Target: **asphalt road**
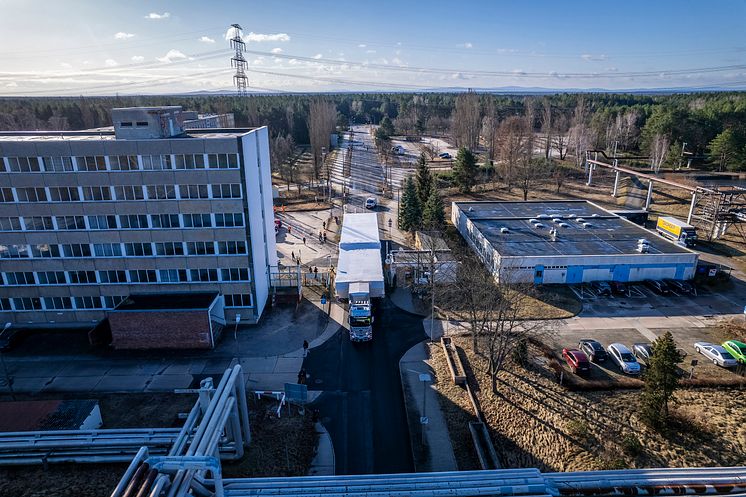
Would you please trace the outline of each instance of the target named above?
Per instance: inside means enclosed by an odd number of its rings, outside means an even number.
[[[413,471],[411,448],[398,365],[398,361],[407,350],[425,338],[421,317],[409,314],[397,308],[388,299],[384,299],[377,308],[374,325],[374,337],[371,342],[352,344],[346,332],[340,332],[320,347],[312,350],[304,364],[307,373],[309,389],[324,391],[313,406],[320,411],[321,420],[331,435],[335,451],[336,474],[400,473]]]

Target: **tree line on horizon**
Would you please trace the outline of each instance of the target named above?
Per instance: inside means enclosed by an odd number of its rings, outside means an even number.
[[[718,170],[746,170],[746,94],[737,92],[660,95],[614,94],[501,95],[471,93],[351,93],[322,95],[300,94],[261,95],[245,97],[227,96],[139,96],[0,98],[0,130],[79,130],[111,125],[110,109],[114,107],[176,105],[203,113],[233,113],[238,127],[269,126],[275,159],[286,159],[297,145],[313,145],[315,166],[321,162],[323,135],[334,128],[344,129],[351,124],[379,124],[383,121],[391,124],[393,133],[411,136],[432,135],[450,138],[457,146],[471,150],[492,161],[511,155],[511,140],[513,149],[529,147],[533,151],[541,146],[545,158],[567,159],[568,154],[580,164],[585,150],[598,150],[630,156],[644,156],[653,169],[677,165],[692,158],[699,165]]]

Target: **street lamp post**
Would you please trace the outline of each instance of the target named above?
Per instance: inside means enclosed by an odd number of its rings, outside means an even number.
[[[237,334],[237,329],[239,324],[241,320],[241,314],[239,313],[240,314],[236,314],[235,318],[234,337],[236,348],[236,356],[237,362],[240,366],[240,342],[238,341]]]
[[[6,384],[7,384],[11,398],[11,400],[15,401],[15,397],[13,387],[13,380],[9,373],[5,363],[4,358],[1,350],[0,353],[0,362],[2,366]],[[5,333],[13,324],[8,321],[4,326],[1,334],[0,335]]]
[[[429,423],[429,419],[427,415],[426,407],[427,391],[427,383],[431,381],[431,377],[430,374],[424,373],[419,373],[419,379],[423,385],[423,407],[422,416],[420,417],[421,429],[421,435],[422,445],[425,446],[425,426]]]

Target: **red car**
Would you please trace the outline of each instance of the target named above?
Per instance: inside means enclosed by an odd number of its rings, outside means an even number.
[[[562,355],[573,373],[577,374],[580,372],[587,372],[590,368],[590,363],[586,354],[580,350],[563,348]]]

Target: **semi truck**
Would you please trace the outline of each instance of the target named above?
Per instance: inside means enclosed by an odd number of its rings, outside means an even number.
[[[692,247],[696,244],[697,239],[696,228],[680,220],[673,217],[659,217],[657,221],[656,228],[657,232],[661,235],[672,240],[681,246]]]
[[[338,300],[349,304],[349,322],[350,340],[355,341],[370,341],[373,337],[373,306],[376,299],[383,297],[385,293],[377,215],[373,213],[346,213],[343,222],[339,245],[339,258],[337,272],[335,279],[335,293]]]

